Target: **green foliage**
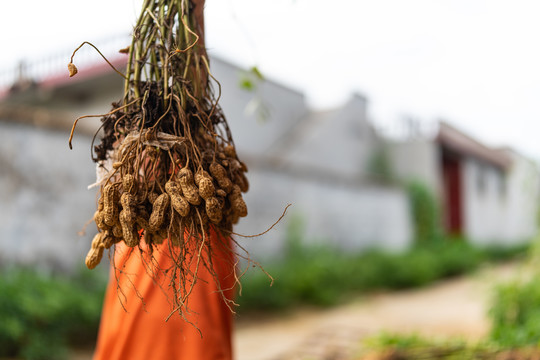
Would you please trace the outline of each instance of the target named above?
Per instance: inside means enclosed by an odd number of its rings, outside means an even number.
[[[372,155],[368,162],[367,167],[368,173],[372,176],[374,180],[390,183],[395,180],[395,176],[389,153],[388,152],[388,148],[383,144],[379,144]]]
[[[265,80],[264,76],[263,76],[258,67],[254,66],[249,69],[249,71],[242,72],[239,82],[239,87],[244,90],[249,91],[255,91],[259,83]]]
[[[382,332],[374,336],[368,337],[363,340],[363,344],[369,348],[380,349],[394,348],[401,349],[408,349],[427,346],[433,346],[435,342],[424,337],[414,333],[410,334],[398,334],[386,332]]]
[[[502,346],[509,347],[536,346],[540,345],[540,269],[537,264],[540,257],[540,238],[537,238],[533,243],[528,252],[529,259],[528,260],[532,267],[528,269],[530,276],[524,279],[510,281],[498,286],[495,290],[489,315],[492,322],[492,327],[490,335],[491,340]]]
[[[423,246],[418,246],[405,253],[399,254],[392,254],[379,251],[345,252],[334,249],[326,245],[305,245],[302,240],[302,224],[298,221],[293,221],[289,229],[285,256],[281,260],[265,263],[264,268],[275,279],[272,287],[267,275],[259,271],[248,272],[242,279],[242,293],[239,299],[240,311],[251,311],[279,310],[300,305],[331,306],[355,294],[380,289],[402,289],[427,285],[441,278],[463,274],[474,270],[485,261],[491,260],[491,254],[496,253],[495,260],[505,260],[519,253],[515,250],[505,250],[477,249],[463,240],[450,239]]]
[[[65,359],[67,355],[67,346],[75,344],[87,344],[95,340],[97,334],[106,279],[97,272],[83,271],[75,277],[56,277],[39,274],[37,271],[28,269],[9,269],[3,270],[0,279],[0,337],[0,357],[8,356],[34,360],[49,359]]]
[[[271,113],[270,109],[264,100],[261,94],[261,85],[265,80],[264,76],[256,66],[252,66],[248,71],[244,71],[240,74],[238,86],[242,89],[253,94],[253,96],[247,105],[246,104],[245,112],[256,117],[258,121],[262,123],[267,121],[270,117]]]
[[[505,359],[514,358],[505,356],[500,348],[489,343],[483,342],[476,344],[472,344],[468,343],[462,339],[457,339],[437,340],[428,338],[415,334],[403,334],[382,333],[372,337],[369,337],[362,342],[365,353],[371,353],[375,352],[380,354],[376,359],[400,359],[405,360],[428,359],[462,360],[485,359],[494,359],[496,358]]]
[[[435,197],[425,185],[419,182],[411,182],[407,188],[413,221],[416,242],[420,243],[435,242],[440,240],[442,232],[439,221],[440,221],[440,209]]]
[[[496,291],[495,300],[490,312],[492,323],[491,339],[502,346],[513,346],[540,345],[540,279],[535,277],[525,283],[513,282],[499,286]]]

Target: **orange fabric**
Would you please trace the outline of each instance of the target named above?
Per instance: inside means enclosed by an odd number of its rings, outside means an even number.
[[[168,286],[170,279],[162,274],[158,277],[158,286],[147,272],[149,268],[143,264],[148,261],[148,255],[142,255],[138,248],[129,249],[123,243],[116,246],[115,258],[116,271],[111,271],[111,277],[106,293],[94,360],[163,360],[174,359],[203,360],[232,359],[231,335],[232,331],[232,314],[218,290],[218,286],[205,267],[200,263],[198,270],[199,277],[188,300],[189,314],[185,315],[191,324],[184,320],[175,312],[166,323],[167,316],[171,313],[173,292]],[[228,299],[233,299],[234,273],[234,259],[228,241],[226,246],[212,246],[212,263],[222,288]],[[152,253],[157,266],[161,269],[171,268],[172,262],[168,254],[168,245],[166,241]],[[214,233],[210,238],[210,244],[215,244],[220,241]],[[204,260],[207,260],[207,251],[202,251]],[[195,271],[196,265],[194,261],[190,270]]]

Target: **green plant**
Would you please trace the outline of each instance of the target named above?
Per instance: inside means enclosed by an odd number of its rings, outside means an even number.
[[[417,181],[414,181],[408,184],[407,188],[413,221],[416,243],[424,244],[430,242],[435,242],[441,239],[442,231],[440,225],[440,211],[439,206],[435,197],[425,184]]]
[[[424,286],[442,278],[459,275],[473,271],[484,262],[494,260],[499,261],[510,258],[525,251],[522,246],[519,250],[510,249],[484,249],[476,248],[463,239],[441,239],[437,242],[414,246],[410,251],[399,254],[386,253],[378,250],[351,252],[344,252],[323,244],[306,244],[303,238],[303,224],[301,218],[294,218],[289,227],[284,255],[281,259],[264,262],[265,270],[273,276],[275,282],[270,286],[270,280],[264,273],[255,271],[248,272],[242,279],[242,293],[239,299],[241,312],[255,310],[259,311],[280,310],[300,305],[331,306],[351,296],[378,289],[398,289]]]
[[[482,342],[474,344],[469,343],[462,339],[445,339],[445,340],[426,338],[417,334],[404,334],[382,333],[372,337],[369,337],[362,342],[364,353],[376,353],[378,356],[371,356],[376,359],[385,360],[399,359],[406,360],[429,359],[462,360],[485,359],[525,359],[530,357],[509,357],[510,354],[497,346],[487,342]],[[528,354],[524,351],[519,354]],[[514,355],[519,356],[516,352]]]
[[[501,346],[522,346],[531,345],[536,346],[540,345],[540,269],[537,264],[540,256],[540,238],[537,238],[532,244],[528,252],[528,261],[531,266],[528,270],[530,273],[530,277],[510,281],[499,285],[495,290],[489,314],[492,324],[490,339]],[[495,251],[496,256],[500,256],[501,252]]]
[[[68,345],[80,345],[95,342],[99,322],[106,279],[99,272],[82,271],[74,277],[64,277],[44,275],[35,270],[29,269],[12,268],[2,270],[0,281],[0,336],[0,356],[20,357],[24,359],[66,359]]]
[[[388,148],[385,144],[381,143],[375,149],[368,161],[367,166],[367,171],[373,179],[379,181],[389,183],[394,182],[396,179],[388,149]]]

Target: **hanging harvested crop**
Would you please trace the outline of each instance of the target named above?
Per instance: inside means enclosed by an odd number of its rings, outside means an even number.
[[[210,81],[211,75],[205,49],[200,38],[202,24],[197,23],[192,4],[189,0],[146,0],[134,31],[131,46],[121,51],[128,52],[128,59],[123,100],[113,104],[112,110],[101,119],[103,134],[100,144],[94,147],[93,159],[98,165],[99,200],[94,219],[99,231],[94,239],[86,260],[89,269],[98,265],[105,250],[122,241],[129,247],[144,247],[150,254],[155,246],[169,238],[169,252],[174,261],[177,292],[190,293],[184,287],[188,276],[194,277],[185,261],[194,257],[193,251],[204,247],[209,231],[216,231],[228,237],[232,231],[232,225],[247,214],[247,208],[242,196],[248,190],[247,167],[238,157],[227,122],[218,104],[219,92],[215,96]],[[77,73],[73,57],[68,67],[71,77]],[[175,300],[180,308],[184,302],[184,294],[179,293]],[[69,147],[77,121],[74,122],[69,141]]]

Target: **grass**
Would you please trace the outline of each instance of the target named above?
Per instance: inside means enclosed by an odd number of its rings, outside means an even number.
[[[270,312],[307,305],[326,306],[336,305],[352,296],[380,289],[401,289],[428,285],[439,279],[471,272],[487,261],[499,261],[515,257],[525,253],[525,247],[506,249],[478,249],[463,241],[441,241],[418,246],[403,254],[390,254],[378,251],[347,253],[321,245],[303,245],[301,232],[293,229],[290,233],[283,259],[264,263],[266,269],[275,279],[274,285],[270,287],[270,279],[261,271],[250,271],[243,279],[243,293],[239,298],[240,312],[261,311]],[[95,343],[107,277],[101,273],[84,269],[73,276],[45,275],[31,269],[10,268],[1,270],[0,287],[0,358],[11,357],[33,360],[67,359],[68,349]],[[540,327],[534,324],[540,323],[540,312],[534,310],[533,305],[540,302],[540,281],[523,290],[524,298],[529,294],[537,294],[531,306],[522,305],[525,318],[532,317],[527,329],[540,333]],[[518,301],[513,288],[501,291],[505,298],[505,306],[496,311],[500,319],[508,319],[512,309]],[[526,335],[514,335],[521,339]]]
[[[289,239],[287,250],[284,257],[277,261],[264,263],[265,270],[274,278],[274,283],[270,288],[270,280],[267,275],[259,271],[248,272],[242,281],[242,293],[238,300],[240,304],[239,312],[260,311],[275,311],[302,305],[331,306],[357,294],[383,289],[403,289],[424,286],[441,279],[469,273],[488,262],[503,261],[526,253],[526,246],[510,248],[477,248],[462,240],[449,239],[416,247],[405,253],[399,254],[391,254],[375,250],[357,253],[347,253],[324,246],[306,246],[294,236]]]
[[[60,359],[67,359],[69,346],[79,346],[95,342],[97,334],[106,279],[97,272],[92,272],[81,270],[76,276],[68,277],[44,275],[35,270],[11,268],[3,270],[0,282],[0,357],[14,357],[33,360]]]

